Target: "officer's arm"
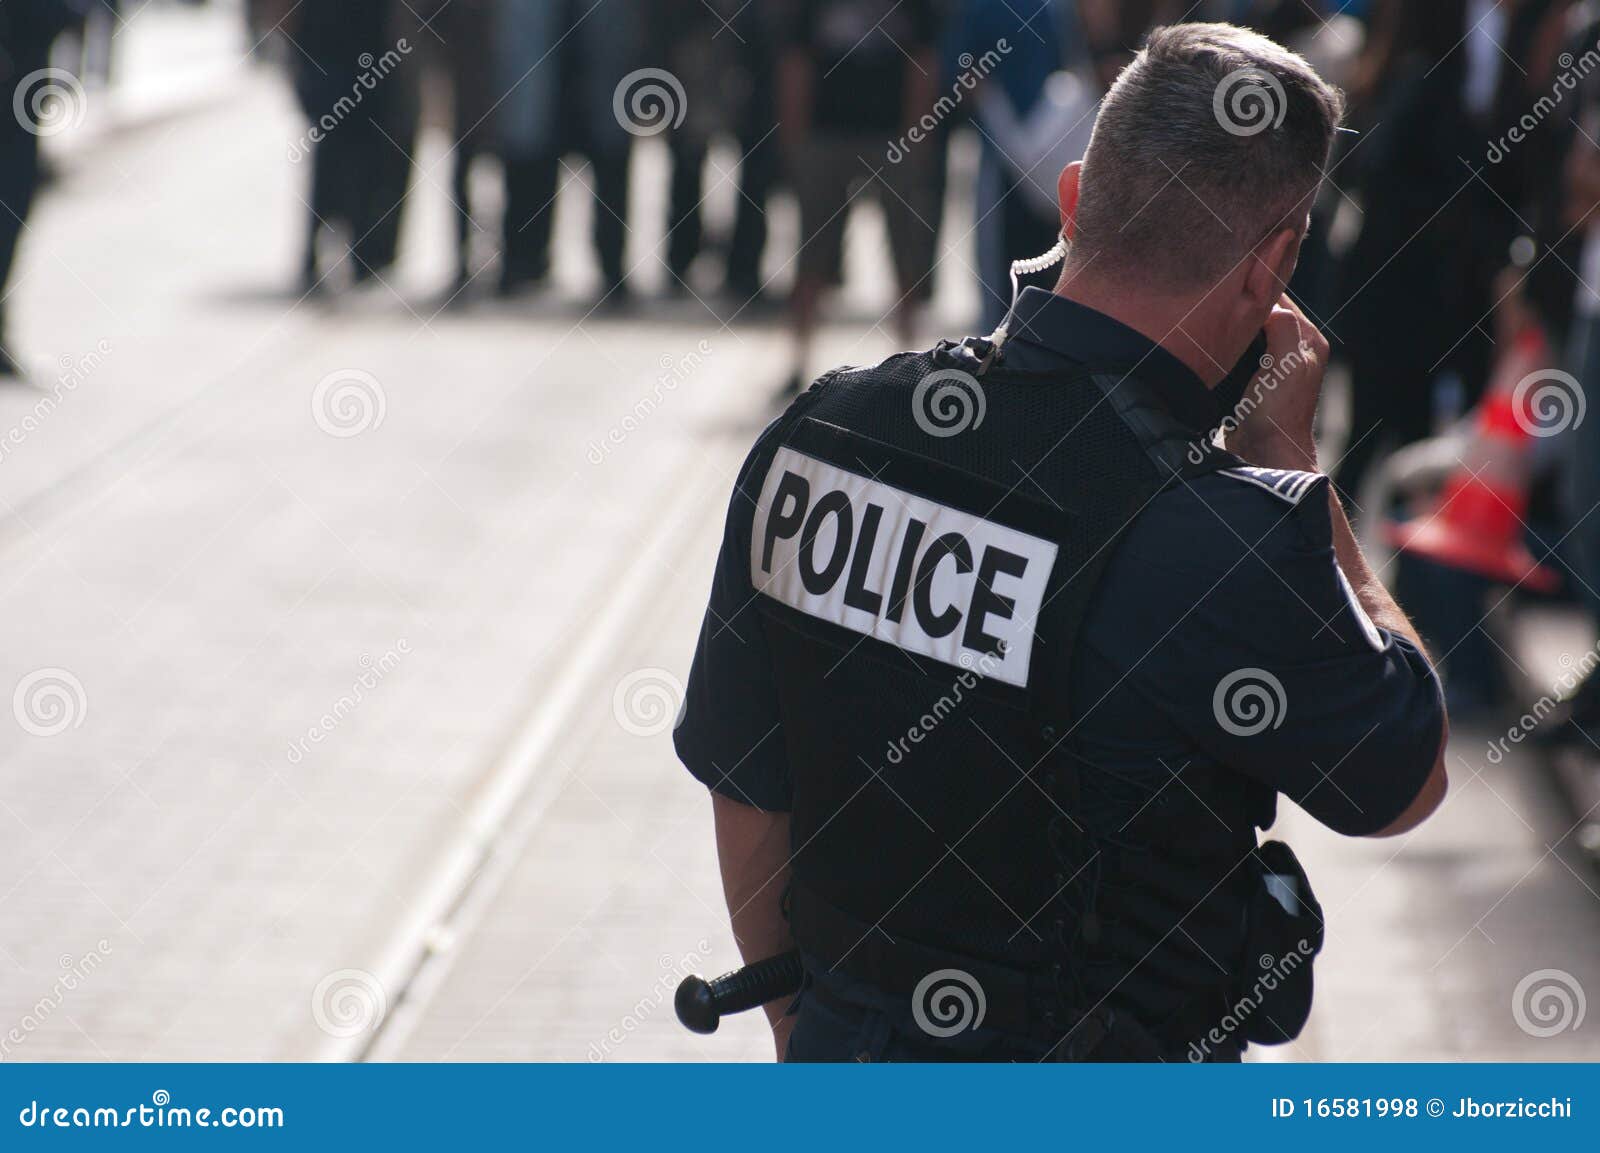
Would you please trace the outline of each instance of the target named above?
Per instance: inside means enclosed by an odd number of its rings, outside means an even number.
[[[1262,402],[1229,440],[1229,447],[1254,464],[1272,468],[1315,471],[1318,465],[1313,426],[1329,343],[1286,294],[1274,309],[1266,326],[1269,348],[1276,362],[1297,366],[1283,386],[1262,395]],[[1329,497],[1335,558],[1359,603],[1374,623],[1407,639],[1426,660],[1426,651],[1414,626],[1369,567],[1340,504],[1330,486]],[[1448,721],[1441,715],[1441,737],[1435,761],[1421,788],[1397,819],[1368,836],[1390,836],[1409,831],[1426,819],[1442,802],[1447,786],[1445,751],[1448,740]]]
[[[1329,496],[1333,526],[1334,549],[1338,563],[1362,607],[1375,624],[1410,640],[1424,657],[1428,655],[1417,630],[1371,569],[1362,553],[1340,502],[1330,486]],[[1439,807],[1445,797],[1448,782],[1445,755],[1449,737],[1448,717],[1442,721],[1440,745],[1432,770],[1417,795],[1397,819],[1371,835],[1378,837],[1392,836],[1409,831],[1419,825]]]
[[[794,941],[782,909],[782,897],[788,885],[790,870],[789,813],[764,811],[712,793],[717,845],[725,894],[735,939],[747,964],[793,949]],[[794,1018],[781,1016],[788,1003],[782,999],[764,1006],[773,1030],[779,1061],[783,1059]]]
[[[1338,498],[1330,485],[1328,493],[1335,558],[1359,603],[1373,623],[1407,639],[1425,659],[1430,659],[1415,627],[1371,569],[1360,548]],[[1448,784],[1445,755],[1449,734],[1448,718],[1441,714],[1439,746],[1432,767],[1417,793],[1396,819],[1379,829],[1362,835],[1376,837],[1394,836],[1415,829],[1436,810],[1444,799]],[[1267,467],[1315,469],[1315,452],[1303,447],[1284,446],[1281,452],[1266,452]]]

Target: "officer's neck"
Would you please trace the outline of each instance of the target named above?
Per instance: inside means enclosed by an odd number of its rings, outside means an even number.
[[[1094,275],[1087,269],[1068,266],[1054,289],[1055,293],[1107,316],[1136,331],[1178,359],[1194,373],[1208,389],[1217,386],[1227,375],[1226,361],[1233,358],[1221,348],[1223,342],[1208,338],[1214,328],[1203,298],[1197,302],[1192,296],[1177,298],[1159,297]]]

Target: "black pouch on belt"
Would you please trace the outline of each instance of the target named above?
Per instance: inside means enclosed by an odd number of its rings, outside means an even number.
[[[1240,1031],[1246,1040],[1262,1044],[1280,1044],[1294,1039],[1304,1027],[1310,1011],[1313,994],[1313,963],[1324,942],[1323,913],[1304,871],[1291,849],[1282,842],[1268,841],[1260,845],[1253,859],[1255,882],[1248,913],[1247,944],[1239,980],[1240,1001],[1252,1005]]]

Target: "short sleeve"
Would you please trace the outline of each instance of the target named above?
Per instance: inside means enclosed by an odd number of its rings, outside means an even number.
[[[1326,478],[1318,478],[1293,505],[1226,478],[1212,477],[1156,502],[1163,510],[1138,522],[1111,567],[1125,570],[1145,609],[1128,612],[1118,649],[1126,675],[1194,744],[1221,764],[1277,789],[1326,826],[1346,835],[1372,834],[1393,822],[1417,796],[1437,759],[1445,717],[1441,690],[1432,666],[1411,642],[1371,623],[1334,558]]]
[[[762,481],[777,447],[776,421],[763,435],[744,463],[731,499],[709,599],[673,740],[678,756],[688,770],[711,790],[743,804],[772,812],[791,809],[791,777],[785,754],[774,675],[749,570],[751,525]]]

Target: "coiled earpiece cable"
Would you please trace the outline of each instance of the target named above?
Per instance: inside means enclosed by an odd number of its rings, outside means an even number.
[[[1003,346],[1009,334],[1009,327],[1020,291],[1019,278],[1044,271],[1065,260],[1069,250],[1069,242],[1063,232],[1058,235],[1057,243],[1047,252],[1037,257],[1013,261],[1010,267],[1011,301],[1006,314],[1000,325],[986,338],[997,351]]]

